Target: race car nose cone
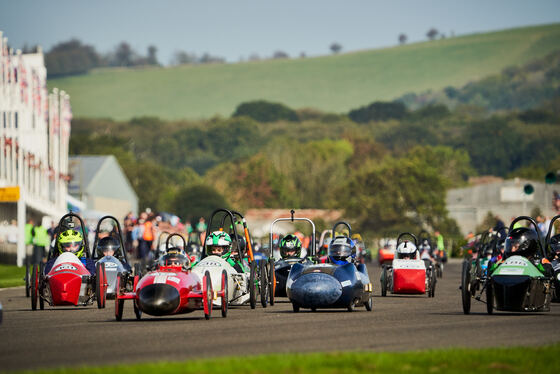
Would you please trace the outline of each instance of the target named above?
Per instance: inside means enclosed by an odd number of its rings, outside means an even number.
[[[172,286],[167,284],[152,284],[142,288],[138,294],[138,307],[144,312],[150,315],[158,316],[171,314],[178,308],[180,301],[180,296],[178,290]]]
[[[332,276],[322,273],[309,273],[303,275],[293,282],[291,286],[291,300],[296,302],[303,307],[315,307],[328,306],[336,302],[340,297],[342,293],[342,287],[339,281]]]

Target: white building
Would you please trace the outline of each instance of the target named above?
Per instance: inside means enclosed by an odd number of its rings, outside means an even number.
[[[507,226],[513,217],[524,215],[530,216],[533,209],[538,208],[546,216],[551,217],[555,215],[552,202],[555,191],[560,191],[560,185],[556,184],[551,185],[539,182],[521,179],[501,180],[496,178],[488,183],[482,183],[462,188],[447,190],[446,205],[450,217],[455,219],[462,233],[475,232],[477,225],[481,224],[489,212],[500,217]],[[532,185],[534,189],[533,193],[525,194],[524,187],[528,184]]]
[[[46,84],[46,71],[43,54],[40,48],[37,53],[23,54],[19,51],[8,50],[7,38],[3,38],[0,31],[0,222],[17,218],[18,228],[17,263],[21,265],[25,254],[24,239],[24,226],[27,218],[34,217],[40,222],[41,216],[51,216],[56,220],[66,212],[67,183],[69,179],[68,170],[68,150],[70,133],[71,109],[68,95],[55,89],[49,95]],[[17,193],[11,195],[5,191]]]

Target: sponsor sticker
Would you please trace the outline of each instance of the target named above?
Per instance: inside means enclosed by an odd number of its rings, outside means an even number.
[[[525,267],[527,266],[527,262],[523,260],[521,260],[514,258],[508,258],[504,263],[504,265],[521,266]]]
[[[171,276],[167,278],[167,280],[178,284],[180,282],[180,278],[172,276]]]
[[[57,267],[58,268],[54,271],[69,270],[77,270],[77,269],[74,265],[68,264],[64,264]]]
[[[352,282],[350,280],[346,280],[346,281],[341,282],[342,287],[346,287],[351,286]]]
[[[105,268],[115,268],[119,266],[115,263],[111,262],[105,262]]]
[[[158,274],[154,276],[154,279],[153,284],[163,284],[167,283],[168,274]]]
[[[500,276],[501,274],[510,275],[518,275],[523,274],[524,270],[525,269],[514,267],[503,267],[500,271]]]

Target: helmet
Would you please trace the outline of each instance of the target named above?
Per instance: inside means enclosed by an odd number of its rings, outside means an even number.
[[[517,255],[525,257],[529,257],[534,255],[537,253],[539,246],[538,236],[537,232],[530,228],[520,227],[512,230],[509,234],[506,240],[505,247],[504,258],[514,255]]]
[[[407,258],[412,259],[416,259],[417,255],[417,248],[415,244],[407,240],[404,240],[406,241],[400,243],[397,248],[396,251],[397,259],[402,259]]]
[[[282,258],[286,258],[293,257],[291,258],[300,257],[301,254],[302,244],[299,238],[294,235],[290,234],[282,238],[280,242],[280,253]],[[293,254],[288,254],[293,251]]]
[[[431,249],[430,243],[428,239],[427,238],[423,238],[419,246],[419,249],[422,251],[430,251]]]
[[[549,243],[551,251],[552,251],[554,255],[560,255],[560,234],[559,234],[552,236],[550,239],[550,243]]]
[[[189,258],[179,251],[174,250],[167,253],[160,258],[159,262],[159,266],[181,266],[181,267],[190,265],[190,262]]]
[[[207,237],[205,241],[206,253],[208,255],[216,255],[220,256],[224,254],[231,249],[232,241],[230,236],[226,232],[220,231],[214,231]]]
[[[84,249],[83,237],[81,233],[72,229],[68,229],[68,230],[61,232],[58,238],[58,247],[59,253],[70,252],[74,253],[77,257],[81,257],[83,255]]]
[[[105,237],[99,240],[99,241],[97,245],[97,252],[99,256],[104,256],[104,252],[111,250],[116,254],[117,254],[121,246],[120,245],[120,241],[117,239],[111,236],[107,237]]]
[[[331,262],[338,265],[342,265],[350,262],[351,259],[355,256],[356,252],[354,242],[349,238],[344,236],[340,236],[335,238],[331,242],[329,246],[328,255]]]

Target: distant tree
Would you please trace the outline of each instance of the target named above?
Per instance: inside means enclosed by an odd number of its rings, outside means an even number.
[[[157,52],[157,47],[153,46],[155,45],[151,45],[148,47],[148,51],[147,62],[149,65],[159,65],[159,63],[157,60],[156,54]]]
[[[342,45],[336,42],[335,42],[330,45],[330,49],[333,54],[338,54],[342,49]]]
[[[255,53],[252,53],[248,58],[249,61],[260,61],[261,59],[259,55]]]
[[[289,56],[286,52],[278,50],[279,51],[274,52],[273,57],[273,59],[285,59],[289,58]]]
[[[433,28],[430,28],[426,34],[426,35],[430,40],[434,40],[439,33],[437,29]]]
[[[92,68],[100,65],[100,57],[92,46],[82,44],[82,42],[76,39],[73,39],[68,41],[59,43],[52,47],[50,51],[45,56],[46,66],[49,77],[76,74],[83,74],[88,72]]]
[[[306,58],[306,53],[302,51],[302,53],[301,51],[299,57],[302,58]]]
[[[202,64],[215,63],[224,63],[225,61],[225,59],[221,57],[215,56],[210,55],[209,53],[205,53],[199,58],[198,62]]]
[[[174,65],[191,64],[196,63],[197,59],[196,55],[183,51],[176,51],[173,56],[171,60],[171,64]]]
[[[123,41],[116,48],[114,56],[114,65],[119,66],[133,66],[133,57],[134,53],[131,47],[128,43]]]
[[[216,209],[229,207],[224,197],[217,191],[213,187],[204,185],[196,185],[182,188],[178,191],[175,200],[175,205],[176,213],[183,219],[192,221],[196,220],[200,217],[207,217]]]
[[[233,115],[233,117],[244,116],[250,117],[259,122],[273,122],[283,120],[294,122],[298,121],[297,113],[292,109],[281,103],[274,103],[261,100],[257,101],[247,102],[239,105]]]
[[[406,43],[408,38],[406,34],[402,33],[400,34],[399,35],[398,40],[401,45],[405,44]]]

